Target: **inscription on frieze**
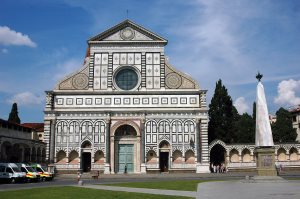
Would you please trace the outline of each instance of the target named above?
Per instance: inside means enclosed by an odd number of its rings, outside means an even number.
[[[264,167],[272,167],[273,166],[272,163],[272,155],[262,155],[261,158],[261,166]]]

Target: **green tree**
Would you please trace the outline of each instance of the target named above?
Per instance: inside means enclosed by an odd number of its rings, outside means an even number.
[[[11,111],[9,115],[8,121],[14,123],[20,124],[20,122],[21,122],[19,117],[18,114],[18,110],[17,103],[13,103]]]
[[[239,120],[236,121],[236,137],[237,135],[236,142],[239,143],[254,143],[255,141],[255,122],[251,116],[247,113],[244,113],[244,114],[240,116]]]
[[[272,129],[273,137],[274,142],[295,142],[297,136],[296,129],[293,128],[292,123],[292,116],[290,112],[281,107],[276,113],[276,122],[272,125]]]
[[[228,94],[226,87],[223,85],[221,80],[217,81],[215,91],[210,104],[208,113],[209,115],[208,132],[208,136],[209,142],[213,141],[215,139],[219,139],[227,143],[231,143],[235,141],[234,119],[237,112],[232,103],[232,99],[231,98]]]

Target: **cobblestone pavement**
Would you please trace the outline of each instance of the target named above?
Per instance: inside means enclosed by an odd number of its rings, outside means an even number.
[[[88,188],[106,190],[116,191],[133,192],[138,193],[155,194],[160,195],[179,196],[191,197],[195,198],[197,193],[198,192],[189,191],[185,191],[167,190],[155,189],[137,188],[121,187],[113,186],[95,185],[86,185],[82,186],[75,186],[78,187]]]
[[[300,199],[300,181],[293,181],[281,182],[273,181],[275,182],[269,181],[253,182],[237,181],[226,181],[222,182],[210,182],[198,184],[197,195],[197,199],[214,199],[218,198],[227,199]]]
[[[285,182],[273,180],[274,181],[259,181],[255,182],[245,180],[245,176],[253,176],[253,173],[237,173],[215,174],[186,174],[182,173],[178,174],[148,174],[144,175],[138,174],[130,174],[102,175],[96,180],[92,178],[90,174],[85,173],[82,177],[84,183],[83,187],[121,191],[146,193],[195,197],[202,199],[218,198],[227,199],[248,199],[252,198],[277,199],[300,199],[300,173],[286,173],[282,176],[286,178],[294,178],[299,180],[290,180]],[[156,181],[158,180],[227,180],[223,182],[208,182],[199,184],[197,192],[166,190],[131,188],[96,185],[94,184],[105,184],[123,182],[135,182]],[[77,186],[77,175],[74,174],[58,175],[53,181],[46,182],[30,183],[4,184],[0,184],[0,191],[24,189],[59,186]]]

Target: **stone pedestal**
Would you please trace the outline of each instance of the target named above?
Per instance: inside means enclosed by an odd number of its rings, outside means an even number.
[[[147,164],[143,163],[141,165],[141,174],[146,174],[146,165]]]
[[[107,163],[105,163],[104,168],[104,174],[111,174],[110,169],[110,165]]]
[[[196,173],[210,173],[209,166],[208,162],[207,164],[205,163],[197,163],[196,166]]]
[[[258,176],[277,176],[277,173],[275,165],[275,148],[273,147],[259,147],[255,149],[256,161],[257,170]]]

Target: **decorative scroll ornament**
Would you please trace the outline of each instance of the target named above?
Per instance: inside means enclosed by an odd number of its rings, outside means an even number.
[[[88,76],[82,73],[80,73],[76,75],[73,78],[73,86],[77,89],[83,89],[87,87],[88,85]]]
[[[129,27],[126,28],[122,30],[121,29],[120,35],[122,39],[127,40],[132,40],[134,38],[135,34],[133,29]]]
[[[53,102],[53,94],[49,92],[48,92],[46,96],[46,106],[52,106]]]
[[[166,77],[166,85],[170,88],[175,89],[181,86],[182,82],[182,80],[181,76],[176,73],[169,73]]]

